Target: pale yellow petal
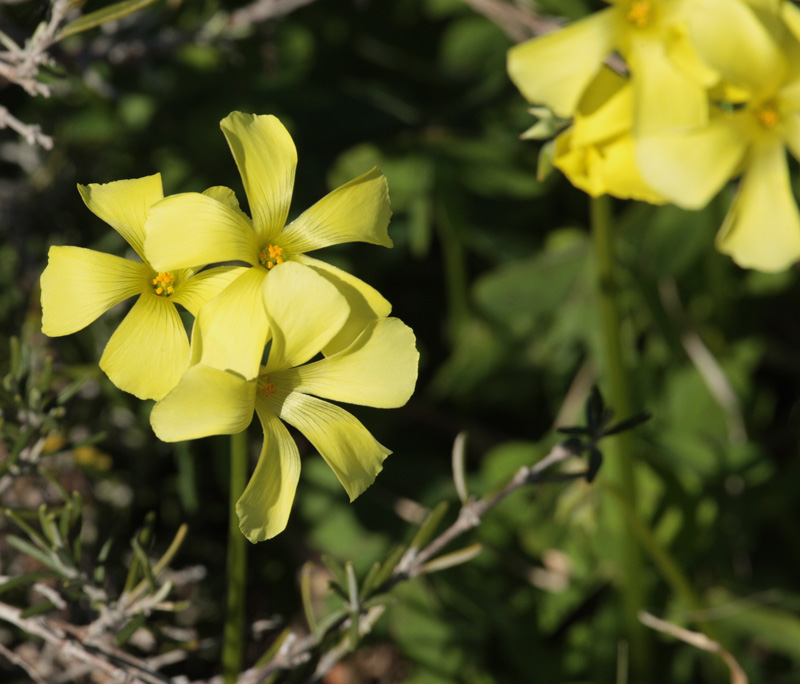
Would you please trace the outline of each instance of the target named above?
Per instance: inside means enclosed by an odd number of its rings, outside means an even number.
[[[218,295],[201,307],[194,324],[192,335],[192,364],[202,363],[223,370],[230,370],[247,379],[255,378],[258,374],[262,355],[270,332],[264,308],[261,287],[267,272],[259,267],[247,269]]]
[[[702,59],[726,81],[736,87],[745,89],[754,94],[774,91],[785,73],[786,63],[777,40],[759,19],[747,3],[740,0],[694,0],[686,5],[685,14],[692,44]]]
[[[571,117],[585,89],[602,65],[604,60],[614,49],[617,42],[618,21],[617,10],[610,8],[593,14],[568,26],[541,37],[535,38],[512,48],[508,53],[507,68],[511,80],[529,102],[546,104],[560,117]]]
[[[142,399],[160,399],[175,386],[188,366],[189,356],[189,342],[184,326],[174,305],[168,298],[148,292],[142,294],[109,340],[99,363],[100,367],[117,387]]]
[[[277,118],[271,115],[256,115],[234,112],[221,121],[220,126],[227,140],[241,175],[257,235],[261,243],[273,241],[285,224],[288,215],[293,189],[297,157],[295,146],[287,130]]]
[[[155,405],[151,413],[151,424],[156,435],[163,441],[172,442],[193,439],[220,434],[233,434],[245,430],[252,421],[256,391],[255,383],[246,381],[236,375],[200,364],[188,368],[174,389]]]
[[[573,145],[584,146],[607,140],[617,135],[630,132],[633,122],[633,91],[629,79],[625,79],[608,68],[603,68],[589,86],[580,102],[573,124]]]
[[[244,492],[236,504],[236,509],[242,533],[253,543],[272,538],[285,529],[291,510],[300,473],[300,457],[295,441],[275,414],[258,399],[256,403],[256,411],[264,432],[263,446],[254,472]]]
[[[292,259],[310,267],[336,287],[345,298],[350,309],[350,314],[341,329],[322,349],[323,354],[329,356],[343,349],[355,340],[369,322],[377,318],[388,316],[391,312],[391,304],[376,290],[358,278],[340,269],[306,255],[298,255]]]
[[[747,169],[734,202],[717,237],[717,248],[722,252],[731,256],[739,266],[770,272],[777,272],[787,268],[800,259],[800,217],[791,186],[784,147],[778,139],[755,145],[751,153]]]
[[[746,152],[749,141],[748,129],[741,117],[736,115],[723,114],[713,118],[707,125],[684,131],[647,135],[639,138],[636,154],[639,169],[646,183],[670,201],[683,208],[694,209],[702,208],[734,174]]]
[[[146,264],[83,248],[66,246],[50,247],[48,264],[41,276],[42,330],[46,335],[57,336],[68,335],[84,328],[105,312],[117,304],[148,289],[151,272]]]
[[[393,244],[387,233],[391,212],[386,178],[376,167],[372,170],[336,189],[317,202],[286,227],[280,237],[280,244],[292,254],[299,254],[336,244],[358,241],[389,247]]]
[[[781,123],[781,128],[780,132],[785,142],[795,159],[800,160],[800,111],[787,113],[783,117]]]
[[[385,318],[371,322],[355,342],[343,351],[319,361],[298,367],[272,373],[271,378],[277,386],[333,400],[382,408],[392,408],[404,405],[413,393],[417,377],[419,356],[413,331],[397,318]]]
[[[218,294],[226,287],[244,273],[245,267],[222,266],[205,270],[195,274],[179,285],[171,299],[175,303],[179,303],[196,317],[201,306]]]
[[[281,403],[276,400],[277,395],[268,398],[267,403],[281,418],[301,431],[327,462],[347,492],[351,501],[371,485],[382,468],[382,463],[391,452],[380,444],[355,417],[338,407],[320,399],[299,393],[290,393]]]
[[[180,268],[202,267],[208,264],[229,261],[242,261],[253,265],[257,263],[259,248],[255,233],[244,215],[210,196],[198,193],[186,193],[169,196],[151,208],[146,225],[145,251],[147,259],[156,271],[167,271]]]
[[[678,70],[669,59],[661,40],[637,40],[632,43],[631,63],[634,107],[634,135],[639,136],[662,131],[704,125],[709,119],[709,104],[705,88]]]
[[[90,184],[86,186],[78,185],[78,189],[87,207],[96,215],[117,231],[133,248],[141,258],[145,258],[143,249],[145,221],[150,207],[164,197],[160,173],[142,178],[117,181],[104,184]]]
[[[296,262],[291,261],[275,267],[269,272],[263,282],[263,300],[272,335],[272,343],[267,364],[267,372],[277,369],[287,368],[304,363],[321,351],[340,330],[349,316],[349,308],[346,300],[330,282],[311,268]]]

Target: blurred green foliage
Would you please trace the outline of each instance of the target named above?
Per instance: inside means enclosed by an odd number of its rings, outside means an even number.
[[[84,207],[74,185],[137,177],[161,171],[168,193],[229,184],[245,199],[218,123],[231,110],[277,114],[293,133],[299,155],[294,215],[339,184],[378,164],[387,176],[395,212],[390,230],[395,249],[348,244],[323,255],[377,287],[394,304],[394,313],[415,329],[423,356],[418,394],[404,410],[355,412],[393,452],[376,484],[353,505],[303,438],[304,471],[287,532],[250,550],[249,621],[280,614],[289,622],[302,615],[297,576],[303,562],[325,553],[352,562],[360,578],[411,532],[400,516],[409,500],[426,507],[456,498],[449,470],[451,441],[460,430],[469,431],[468,484],[477,495],[503,483],[516,468],[542,457],[554,442],[552,425],[574,422],[593,381],[604,384],[586,198],[555,173],[537,182],[538,143],[517,140],[533,119],[503,70],[510,38],[458,0],[314,2],[281,19],[227,31],[221,12],[233,12],[243,2],[174,0],[157,4],[108,28],[72,36],[56,48],[52,99],[34,99],[7,85],[2,96],[18,115],[56,137],[55,150],[25,158],[10,130],[0,131],[0,360],[9,353],[9,337],[39,317],[37,282],[51,244],[67,244],[120,253],[123,241]],[[800,568],[798,423],[800,366],[799,282],[795,272],[767,275],[742,271],[712,248],[729,195],[698,212],[615,203],[622,274],[623,340],[638,407],[655,417],[634,439],[642,490],[640,518],[688,579],[704,608],[698,615],[682,603],[648,556],[646,610],[685,625],[704,621],[756,682],[787,683],[800,681]],[[602,470],[596,484],[551,485],[518,494],[503,502],[474,534],[487,550],[473,562],[397,588],[397,600],[365,647],[388,641],[402,664],[370,681],[392,682],[396,672],[413,684],[614,681],[622,631],[614,582],[618,569],[596,513],[604,491]],[[205,565],[210,573],[193,600],[191,619],[203,637],[219,633],[226,522],[226,439],[214,438],[175,447],[157,442],[147,424],[150,406],[118,392],[97,370],[96,361],[121,311],[66,339],[40,340],[52,356],[56,390],[85,375],[89,380],[67,408],[67,429],[74,438],[104,432],[100,448],[114,462],[110,471],[81,466],[93,489],[99,540],[116,527],[131,536],[147,511],[156,511],[158,538],[169,539],[184,520],[190,529],[178,562]],[[720,682],[727,676],[710,655],[655,635],[649,661],[650,683]],[[32,28],[41,17],[39,3],[3,7],[18,26]],[[590,2],[541,2],[543,10],[572,18],[585,14]],[[709,386],[709,373],[721,372],[737,401]],[[193,676],[206,675],[214,650],[201,655]],[[353,659],[352,681],[368,681]],[[249,663],[265,648],[262,642],[248,650]],[[128,495],[107,496],[109,482]],[[699,342],[706,356],[690,356]]]

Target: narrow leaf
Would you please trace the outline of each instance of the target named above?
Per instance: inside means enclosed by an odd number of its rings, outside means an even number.
[[[428,515],[420,527],[413,539],[410,545],[411,548],[423,548],[432,537],[439,525],[449,506],[447,502],[440,502]]]
[[[455,487],[460,500],[463,505],[468,501],[468,492],[465,474],[465,460],[467,433],[463,431],[456,436],[452,450],[452,468]]]
[[[115,638],[115,643],[119,646],[123,646],[144,623],[146,619],[144,612],[137,615],[121,629]]]
[[[305,617],[310,630],[315,636],[318,632],[318,626],[313,606],[311,587],[311,581],[313,565],[309,560],[302,566],[300,580],[301,596]]]
[[[122,1],[84,15],[65,25],[58,36],[58,40],[86,31],[106,23],[120,19],[133,13],[155,2],[155,0],[122,0]]]
[[[470,546],[461,549],[438,557],[425,564],[422,568],[422,573],[427,574],[442,570],[468,562],[477,556],[482,550],[482,546],[479,542]]]

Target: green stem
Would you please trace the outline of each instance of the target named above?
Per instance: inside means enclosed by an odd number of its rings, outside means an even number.
[[[624,510],[637,511],[637,498],[633,452],[630,433],[625,432],[604,441],[606,455],[602,476],[609,479],[620,493],[623,502],[613,501],[609,507],[607,523],[618,537],[617,542],[622,570],[620,583],[627,636],[630,642],[634,679],[641,676],[646,659],[645,633],[636,616],[644,604],[645,593],[641,552]],[[625,367],[620,329],[622,320],[619,302],[619,283],[615,273],[614,243],[612,234],[613,222],[610,199],[607,195],[591,200],[591,221],[597,277],[598,297],[602,323],[605,380],[607,384],[608,404],[615,409],[616,420],[623,420],[634,414],[627,373]]]
[[[247,477],[247,433],[245,431],[230,436],[230,496],[227,565],[227,602],[222,651],[222,668],[224,684],[235,684],[242,669],[244,641],[246,576],[247,572],[246,539],[240,530],[235,505],[245,488]]]

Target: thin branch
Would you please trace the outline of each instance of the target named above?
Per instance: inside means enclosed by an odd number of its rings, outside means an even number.
[[[310,4],[316,0],[254,0],[253,2],[238,9],[231,13],[228,20],[228,26],[232,28],[238,28],[284,16],[303,6]]]
[[[535,36],[543,35],[553,31],[563,26],[564,22],[552,17],[545,17],[531,10],[500,0],[464,0],[464,2],[477,12],[485,16],[497,25],[515,42],[521,42]]]
[[[7,648],[0,642],[0,655],[4,656],[9,662],[23,669],[36,684],[48,684],[45,680],[41,678],[34,668],[16,653]]]

